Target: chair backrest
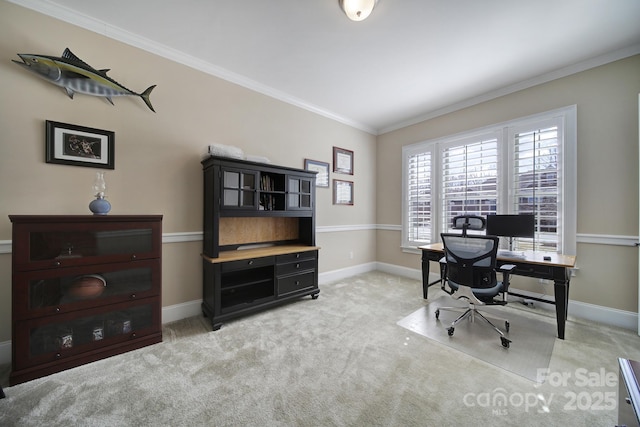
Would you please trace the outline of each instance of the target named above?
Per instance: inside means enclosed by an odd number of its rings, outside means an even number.
[[[463,235],[467,235],[467,230],[484,230],[486,227],[486,221],[485,217],[474,215],[457,215],[452,220],[452,229],[461,229]]]
[[[441,236],[444,247],[445,257],[447,264],[446,278],[458,284],[476,288],[485,288],[492,287],[496,282],[496,262],[499,240],[497,236],[474,235],[462,235],[450,233],[442,233]]]

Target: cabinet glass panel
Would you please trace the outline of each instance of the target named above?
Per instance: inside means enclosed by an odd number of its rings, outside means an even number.
[[[240,173],[238,172],[225,171],[224,174],[224,186],[226,187],[238,189],[241,187],[240,182]]]
[[[29,253],[30,261],[77,259],[90,256],[119,255],[135,253],[147,253],[153,251],[153,237],[151,228],[140,228],[138,229],[106,230],[98,231],[94,230],[88,231],[30,231],[29,236]]]
[[[290,177],[289,182],[289,191],[292,192],[300,192],[300,180],[298,179],[291,179]]]
[[[134,294],[152,290],[153,282],[153,276],[152,267],[134,268],[90,274],[33,279],[29,281],[29,306],[31,310],[49,307],[53,307],[87,301],[103,299],[121,295],[121,296]]]
[[[226,206],[238,206],[240,205],[239,200],[239,191],[237,190],[233,190],[225,189],[224,192],[223,201],[223,205]]]
[[[137,330],[148,328],[152,326],[153,314],[151,305],[143,305],[135,307],[96,315],[81,317],[73,320],[50,323],[42,326],[37,326],[30,329],[30,335],[29,350],[32,357],[47,353],[71,350],[115,337],[130,334]]]
[[[255,200],[256,198],[256,174],[247,172],[237,171],[229,171],[227,170],[223,172],[223,205],[226,207],[254,207],[256,204]]]
[[[288,208],[297,209],[306,209],[311,208],[311,195],[312,183],[309,179],[295,178],[290,177],[288,181],[289,185],[288,192]]]

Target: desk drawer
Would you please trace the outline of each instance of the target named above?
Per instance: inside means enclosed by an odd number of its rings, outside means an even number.
[[[313,260],[317,259],[317,251],[302,251],[304,252],[299,252],[287,254],[279,255],[276,258],[277,264],[281,264],[306,260]]]
[[[516,268],[512,271],[511,275],[517,275],[538,278],[564,282],[568,281],[570,272],[569,270],[563,267],[559,266],[536,264],[504,262],[499,264],[515,264]]]
[[[512,274],[524,276],[546,278],[550,278],[553,274],[553,268],[548,266],[531,264],[527,265],[516,264],[516,269],[512,270]]]
[[[287,294],[312,288],[316,287],[315,280],[315,272],[308,272],[299,275],[295,275],[277,279],[277,288],[278,296],[280,297]]]
[[[276,267],[276,274],[278,277],[289,274],[301,272],[307,270],[316,270],[317,261],[315,259],[302,261],[284,264],[278,264]]]
[[[226,262],[222,263],[221,268],[222,273],[233,271],[255,268],[266,266],[274,265],[274,256],[266,256],[268,257],[253,258],[235,261]]]

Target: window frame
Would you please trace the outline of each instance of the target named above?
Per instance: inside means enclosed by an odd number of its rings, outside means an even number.
[[[562,178],[558,185],[560,190],[559,218],[562,222],[558,252],[575,256],[576,250],[577,201],[577,106],[572,105],[476,129],[408,145],[402,147],[402,228],[401,247],[404,252],[419,253],[418,246],[438,242],[440,233],[446,231],[446,224],[442,223],[444,213],[442,187],[442,153],[445,147],[463,143],[467,141],[472,142],[492,135],[498,139],[498,213],[510,213],[510,184],[513,179],[513,138],[518,131],[530,130],[534,126],[540,126],[545,123],[558,124],[558,143],[562,151]],[[408,227],[409,219],[409,203],[408,184],[409,160],[412,155],[431,152],[431,221],[429,242],[411,241]]]

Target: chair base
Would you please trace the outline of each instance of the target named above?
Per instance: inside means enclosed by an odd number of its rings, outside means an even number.
[[[493,328],[500,336],[502,347],[509,348],[511,342],[500,329],[493,324],[489,319],[478,310],[477,310],[472,303],[468,309],[457,307],[441,307],[435,310],[436,319],[439,319],[440,310],[456,312],[462,312],[462,314],[452,322],[450,326],[447,330],[449,336],[453,336],[455,326],[463,320],[469,318],[470,322],[474,322],[477,315]],[[489,316],[494,320],[504,321],[506,331],[509,332],[510,325],[508,320],[493,316]]]

